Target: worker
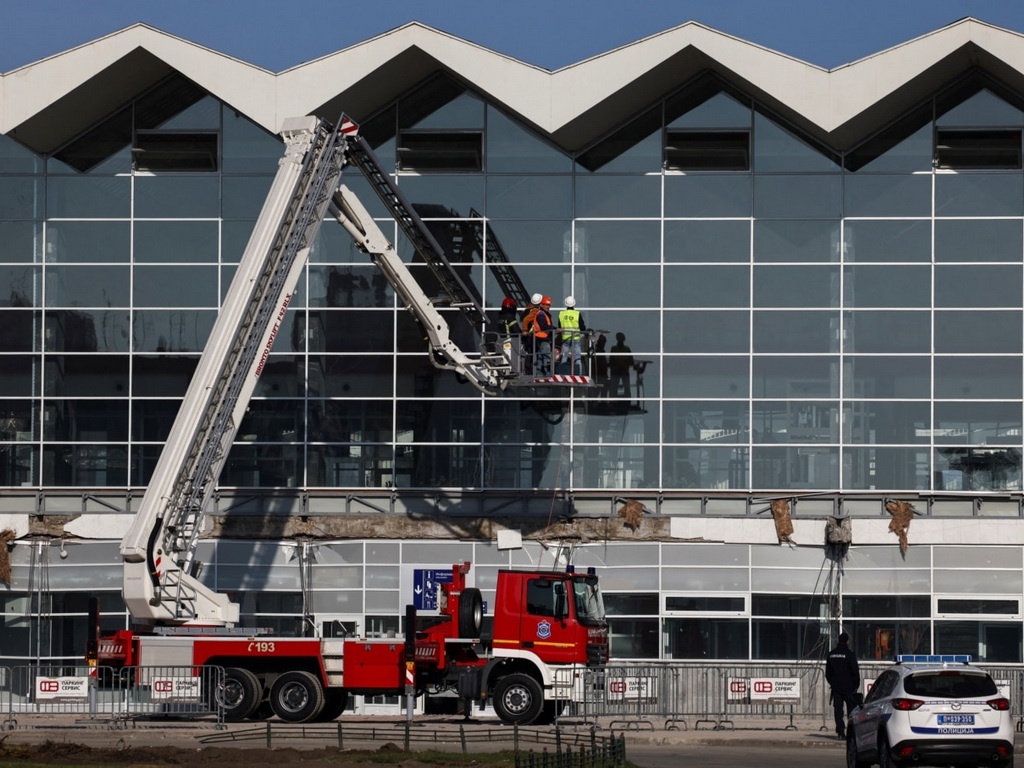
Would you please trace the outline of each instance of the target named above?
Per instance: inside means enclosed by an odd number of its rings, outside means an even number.
[[[608,390],[610,398],[624,395],[627,400],[631,399],[630,373],[634,366],[634,360],[631,349],[625,342],[626,338],[624,332],[617,332],[616,337],[616,344],[610,348],[609,364],[610,378]]]
[[[519,318],[516,305],[515,300],[510,297],[503,298],[503,300],[497,316],[498,328],[501,335],[506,336],[518,335],[521,331],[521,322]]]
[[[532,373],[534,360],[536,353],[536,340],[533,334],[533,328],[536,315],[539,311],[543,295],[535,292],[531,297],[529,303],[524,309],[521,325],[523,339],[524,373]]]
[[[582,374],[582,335],[587,329],[581,312],[576,309],[576,299],[570,295],[565,298],[565,308],[559,312],[557,325],[560,329],[561,355],[561,368],[563,372],[577,375]]]
[[[549,296],[542,296],[539,307],[529,320],[524,319],[524,329],[532,338],[535,357],[533,371],[537,376],[549,376],[551,372],[552,338],[553,327],[550,312],[551,300]]]

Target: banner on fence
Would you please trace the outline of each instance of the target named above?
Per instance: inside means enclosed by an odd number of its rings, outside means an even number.
[[[619,678],[609,677],[607,681],[607,697],[609,701],[653,701],[657,699],[657,681],[655,677],[629,677]]]
[[[35,677],[35,690],[36,700],[43,700],[52,701],[85,699],[88,695],[88,676],[75,677]]]
[[[152,679],[151,683],[152,699],[157,700],[196,701],[201,699],[202,692],[201,677],[161,677]]]
[[[727,678],[727,702],[732,703],[773,702],[797,702],[801,699],[799,678]]]

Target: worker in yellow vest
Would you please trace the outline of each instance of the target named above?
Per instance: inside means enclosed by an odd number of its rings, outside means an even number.
[[[570,295],[565,298],[565,308],[558,313],[558,326],[560,330],[561,353],[560,372],[578,375],[583,374],[582,355],[582,336],[587,329],[582,314],[576,307],[576,299]]]

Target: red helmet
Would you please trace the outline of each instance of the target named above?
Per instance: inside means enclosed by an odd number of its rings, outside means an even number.
[[[541,302],[542,305],[550,305],[551,303],[551,298],[548,296],[543,296]]]
[[[511,297],[507,297],[503,299],[501,305],[502,309],[515,309],[516,305],[515,301]]]

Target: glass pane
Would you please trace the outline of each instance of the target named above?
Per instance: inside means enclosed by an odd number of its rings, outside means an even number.
[[[690,356],[684,357],[666,356],[661,360],[665,370],[663,380],[665,397],[686,398],[714,398],[726,395],[730,397],[749,397],[749,359],[745,356]]]
[[[844,267],[844,307],[915,307],[928,308],[931,304],[931,272],[929,267],[922,265],[893,266],[858,265]]]
[[[930,360],[927,356],[917,357],[900,356],[888,357],[877,357],[858,356],[844,358],[844,393],[845,397],[870,398],[908,398],[929,399],[931,392]]]
[[[28,149],[7,136],[0,136],[0,173],[39,173],[42,169],[42,160]]]
[[[839,267],[825,266],[769,266],[759,265],[754,267],[753,292],[753,304],[755,308],[796,307],[820,307],[827,308],[839,306]]]
[[[38,311],[26,310],[7,310],[8,301],[0,301],[0,306],[6,310],[0,315],[0,352],[29,351],[40,351],[42,314]]]
[[[779,218],[784,219],[807,218],[839,218],[841,210],[841,177],[837,175],[774,175],[768,176],[756,175],[754,181],[754,215],[758,218]]]
[[[254,221],[259,215],[273,181],[273,176],[248,176],[236,178],[226,177],[221,178],[222,190],[222,214],[224,219],[242,219],[253,220],[246,223],[246,237],[238,239],[242,248],[228,248],[225,242],[224,261],[239,261]],[[224,222],[225,235],[229,233],[228,223]]]
[[[40,372],[41,360],[39,356],[5,354],[0,357],[0,362],[3,366],[4,375],[0,377],[0,395],[18,397],[27,397],[39,395],[41,387],[41,379]]]
[[[487,220],[486,225],[491,235],[496,239],[509,262],[570,262],[572,257],[571,222],[567,219],[563,221],[506,221]]]
[[[575,253],[577,262],[660,262],[660,223],[655,221],[583,221],[577,223]]]
[[[134,442],[149,442],[162,443],[166,441],[180,406],[180,400],[151,400],[135,399],[132,403],[132,418],[130,439]]]
[[[1004,174],[964,173],[938,173],[935,177],[935,216],[1021,216],[1024,211],[1024,177],[1020,173]]]
[[[779,447],[755,446],[751,453],[752,483],[753,488],[805,489],[830,489],[839,487],[839,447]]]
[[[659,176],[614,175],[616,176],[577,176],[575,187],[575,203],[576,215],[580,217],[658,217],[661,213],[661,180]]]
[[[880,310],[876,311],[856,311],[844,313],[844,351],[858,353],[928,353],[931,349],[931,314],[927,311]]]
[[[92,354],[90,355],[73,355],[49,356],[45,361],[45,371],[44,394],[54,396],[77,397],[122,397],[129,392],[129,356]]]
[[[752,120],[752,112],[749,106],[740,103],[731,96],[720,92],[700,104],[669,123],[668,128],[749,128]]]
[[[754,221],[754,261],[759,262],[839,262],[839,223],[834,221],[797,220],[793,221]]]
[[[134,271],[134,304],[139,307],[206,307],[215,308],[219,305],[218,296],[217,269],[214,265],[209,267],[189,266],[137,266]]]
[[[665,401],[663,405],[664,415],[662,440],[667,443],[700,443],[704,444],[743,443],[749,439],[749,429],[750,419],[748,403],[742,401]]]
[[[695,488],[720,489],[744,489],[748,487],[747,449],[743,447],[677,447],[667,446],[662,448],[663,472],[663,487],[680,489]]]
[[[833,357],[776,357],[754,356],[753,361],[753,385],[755,397],[776,398],[787,398],[795,396],[820,397],[838,397],[838,359]]]
[[[38,307],[41,303],[41,284],[40,275],[42,270],[38,267],[13,265],[11,266],[0,266],[0,298],[0,306],[11,307]]]
[[[752,182],[749,173],[735,174],[693,174],[681,175],[669,174],[664,177],[664,217],[747,217],[751,216],[752,196]]]
[[[485,194],[485,177],[480,174],[465,175],[455,174],[403,175],[398,178],[398,183],[408,200],[414,204],[440,205],[451,210],[455,216],[469,216],[471,208],[491,216],[506,216],[512,218],[543,218],[566,217],[565,209],[571,202],[571,185],[569,177],[491,177]],[[531,206],[532,201],[523,199],[519,196],[528,196],[516,182],[523,182],[531,188],[530,194],[542,195],[547,203],[554,206],[550,211],[542,206]],[[496,209],[488,208],[486,204],[487,200],[498,205]],[[523,209],[534,209],[535,214],[526,213]],[[542,178],[544,183],[529,184]]]
[[[42,247],[41,224],[33,222],[0,222],[0,263],[32,263],[41,261]]]
[[[843,450],[844,472],[843,487],[853,490],[873,490],[896,489],[928,490],[930,486],[929,450],[925,447],[919,448],[906,448],[871,447],[867,448],[847,448]]]
[[[905,444],[928,443],[931,435],[929,406],[927,402],[902,401],[898,402],[863,401],[851,400],[844,403],[845,413],[843,427],[843,441],[861,444]]]
[[[132,395],[139,397],[183,397],[198,361],[198,356],[154,355],[136,355],[132,357],[133,373],[132,382],[133,386]]]
[[[571,158],[535,136],[493,107],[489,106],[487,110],[486,157],[486,169],[492,173],[507,173],[546,172],[567,173],[571,172]]]
[[[933,164],[933,126],[928,120],[925,125],[917,129],[906,138],[888,139],[884,132],[878,139],[884,144],[879,154],[858,169],[861,173],[931,171]]]
[[[129,320],[129,314],[127,310],[68,311],[48,310],[45,316],[46,329],[45,346],[46,351],[67,352],[84,352],[109,351],[128,352],[131,339]]]
[[[746,311],[687,311],[683,312],[665,311],[664,351],[670,353],[739,353],[748,352],[750,345],[750,313]]]
[[[43,217],[42,202],[42,180],[34,177],[15,177],[0,177],[0,219],[31,219]]]
[[[1000,307],[1019,308],[1023,299],[1021,286],[1022,270],[1020,266],[996,265],[946,266],[942,265],[935,268],[935,307]]]
[[[225,104],[223,112],[222,149],[223,173],[246,173],[271,174],[275,172],[277,164],[284,152],[281,140]]]
[[[939,353],[1020,353],[1022,346],[1022,313],[1018,311],[936,311],[935,316],[935,351]]]
[[[751,420],[754,443],[782,443],[789,442],[806,443],[839,442],[839,403],[832,401],[809,401],[799,400],[777,401],[761,401],[755,400],[752,405]]]
[[[400,103],[402,118],[402,128],[435,129],[480,129],[484,127],[484,103],[477,95],[464,91],[435,109],[430,105],[422,105],[415,103],[416,97],[408,97]],[[426,93],[430,91],[430,85],[422,91]],[[445,90],[446,95],[451,94],[451,90]],[[455,85],[449,81],[450,87]],[[422,114],[429,109],[428,114]]]
[[[1008,445],[1018,441],[1022,430],[1021,403],[993,402],[936,402],[934,406],[935,422],[934,439],[936,443],[982,445]]]
[[[659,267],[654,266],[578,266],[573,269],[573,282],[578,290],[581,286],[586,288],[577,291],[576,298],[582,301],[584,296],[588,304],[597,307],[623,307],[654,308],[659,305],[660,295]],[[569,294],[569,287],[566,286],[565,294]],[[528,285],[538,285],[529,281]]]
[[[678,307],[726,307],[747,308],[750,302],[750,287],[749,283],[750,267],[746,265],[728,266],[681,266],[669,265],[664,268],[664,304],[665,308]]]
[[[45,273],[46,307],[129,307],[129,298],[130,268],[126,265],[121,267],[91,266],[53,266],[47,265]]]
[[[929,216],[931,212],[931,175],[856,175],[850,174],[845,177],[844,184],[845,207],[844,212],[846,216]]]
[[[760,353],[797,353],[830,352],[838,351],[839,323],[839,316],[837,312],[814,311],[784,311],[755,311],[753,322],[753,351]]]
[[[748,262],[750,258],[750,226],[748,221],[665,221],[664,226],[664,262]]]
[[[191,262],[216,263],[218,255],[218,231],[216,222],[149,222],[141,221],[134,224],[134,262]]]
[[[138,176],[135,182],[135,202],[134,215],[139,218],[213,218],[220,216],[220,179],[216,176],[206,176],[198,177],[156,176],[150,177]]]
[[[686,618],[686,619],[665,619],[665,659],[749,659],[748,623],[746,619]]]
[[[847,221],[845,225],[845,235],[844,250],[845,260],[851,262],[931,262],[931,221]]]
[[[1021,454],[1016,448],[1007,448],[999,450],[991,448],[936,448],[934,459],[934,491],[1015,491],[1021,487]],[[984,591],[989,592],[1007,591],[990,584]]]
[[[940,262],[1020,262],[1023,248],[1021,221],[1009,220],[936,220],[935,225],[935,261]]]
[[[936,118],[936,124],[942,126],[967,127],[1018,126],[1024,125],[1024,112],[996,96],[987,89],[982,89]]]
[[[80,487],[97,486],[125,486],[129,484],[127,447],[119,445],[102,445],[46,444],[43,449],[42,480],[44,485]]]
[[[996,400],[1017,399],[1022,398],[1021,361],[1019,357],[978,357],[938,357],[934,359],[935,377],[935,397],[939,399],[992,399]]]
[[[99,400],[77,399],[73,401],[48,401],[44,406],[46,413],[44,424],[44,440],[96,442],[123,441],[128,440],[128,400]]]
[[[130,179],[126,177],[56,177],[50,176],[46,184],[47,214],[49,218],[128,218],[131,214],[131,192]]]
[[[127,263],[131,258],[130,236],[130,224],[125,222],[66,221],[68,222],[46,222],[46,262],[62,262]]]
[[[760,113],[755,113],[754,124],[754,168],[758,173],[773,172],[818,171],[826,172],[837,170],[837,166],[833,159],[826,156]]]
[[[135,310],[132,329],[133,351],[178,352],[197,352],[203,350],[216,316],[216,310]]]

